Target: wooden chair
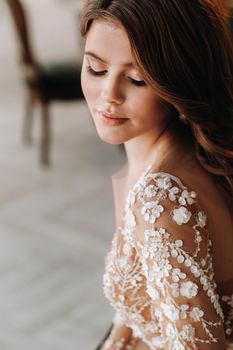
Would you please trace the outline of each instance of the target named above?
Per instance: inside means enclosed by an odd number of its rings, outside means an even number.
[[[26,87],[27,95],[24,121],[23,124],[23,140],[25,144],[30,144],[32,139],[31,135],[33,110],[36,105],[40,105],[41,111],[42,125],[40,145],[40,162],[44,165],[49,165],[50,161],[49,156],[51,133],[50,129],[49,104],[53,101],[72,101],[82,99],[83,97],[80,80],[81,66],[81,62],[55,62],[51,64],[40,64],[36,59],[33,52],[30,41],[26,11],[19,0],[6,0],[8,6],[11,14],[16,31],[19,47],[19,54],[23,75],[23,79]]]

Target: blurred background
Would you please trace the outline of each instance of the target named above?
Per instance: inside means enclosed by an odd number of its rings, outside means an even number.
[[[125,161],[124,153],[117,147],[108,145],[99,140],[80,89],[79,79],[82,57],[83,43],[79,33],[79,23],[82,0],[0,0],[0,350],[7,350],[70,350],[74,349],[93,350],[109,326],[113,312],[103,295],[102,286],[102,277],[104,270],[104,257],[109,249],[115,227],[111,181],[111,174],[118,170]],[[233,6],[233,0],[223,0],[227,9]]]
[[[70,87],[75,81],[70,78],[79,72],[82,55],[82,42],[79,35],[79,23],[81,2],[77,0],[21,0],[28,21],[30,44],[26,39],[26,31],[21,21],[21,32],[15,30],[14,20],[22,15],[16,5],[16,13],[10,6],[14,1],[0,0],[0,350],[7,350],[51,350],[94,349],[108,327],[114,313],[102,293],[102,276],[104,269],[104,257],[110,246],[115,226],[111,182],[111,174],[120,168],[126,160],[119,148],[104,143],[97,137],[90,115],[78,89],[75,96],[68,96]],[[68,86],[67,91],[55,91],[61,80]],[[30,46],[31,56],[19,40],[20,36]]]

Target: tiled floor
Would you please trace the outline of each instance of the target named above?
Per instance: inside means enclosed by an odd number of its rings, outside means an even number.
[[[113,312],[103,295],[102,288],[103,259],[109,247],[114,229],[114,221],[110,175],[124,163],[124,157],[118,148],[106,144],[98,139],[86,107],[85,103],[65,104],[54,104],[51,109],[53,126],[52,167],[48,170],[41,169],[38,163],[39,115],[37,110],[34,122],[34,145],[30,148],[24,148],[21,143],[20,135],[22,121],[24,93],[19,83],[19,72],[16,57],[16,49],[13,35],[4,7],[1,7],[0,22],[0,216],[0,350],[7,350],[54,350],[89,350],[93,349],[109,324]],[[76,14],[60,4],[58,0],[24,0],[31,15],[33,26],[32,36],[39,56],[44,60],[55,57],[63,58],[77,54],[79,45],[76,41]]]

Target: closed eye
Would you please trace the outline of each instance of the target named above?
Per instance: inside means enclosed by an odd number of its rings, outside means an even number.
[[[132,78],[128,77],[129,79],[132,83],[133,84],[137,86],[146,86],[147,85],[145,81],[143,80],[136,80]]]
[[[107,71],[106,70],[104,71],[96,71],[91,68],[91,66],[88,66],[87,69],[88,72],[93,75],[97,76],[105,74]]]
[[[101,71],[95,71],[91,66],[87,66],[87,71],[92,75],[97,76],[101,76],[107,73],[107,70]],[[145,86],[147,85],[145,81],[143,80],[136,80],[130,77],[128,77],[128,78],[133,85],[140,87]]]

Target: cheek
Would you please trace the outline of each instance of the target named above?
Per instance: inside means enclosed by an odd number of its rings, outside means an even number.
[[[85,69],[86,68],[82,67],[81,76],[81,85],[83,93],[87,101],[90,93],[90,92],[88,88],[88,83],[87,79],[88,81],[86,74]]]
[[[143,114],[148,121],[149,123],[150,117],[150,115],[152,120],[154,116],[161,113],[163,108],[162,107],[162,101],[157,95],[149,93],[146,90],[145,92],[140,94],[140,96],[135,96],[132,102],[135,102],[131,105],[133,105],[135,110],[140,112],[140,114]]]
[[[82,68],[81,77],[81,84],[83,93],[88,104],[89,105],[98,94],[97,87],[98,89],[98,87],[85,70],[85,68]]]
[[[162,125],[164,121],[165,112],[163,106],[162,101],[157,95],[146,92],[146,93],[142,94],[135,102],[134,106],[133,106],[135,113],[136,118],[133,119],[134,126],[137,128],[142,129],[150,129],[156,127],[160,127],[161,123]]]

